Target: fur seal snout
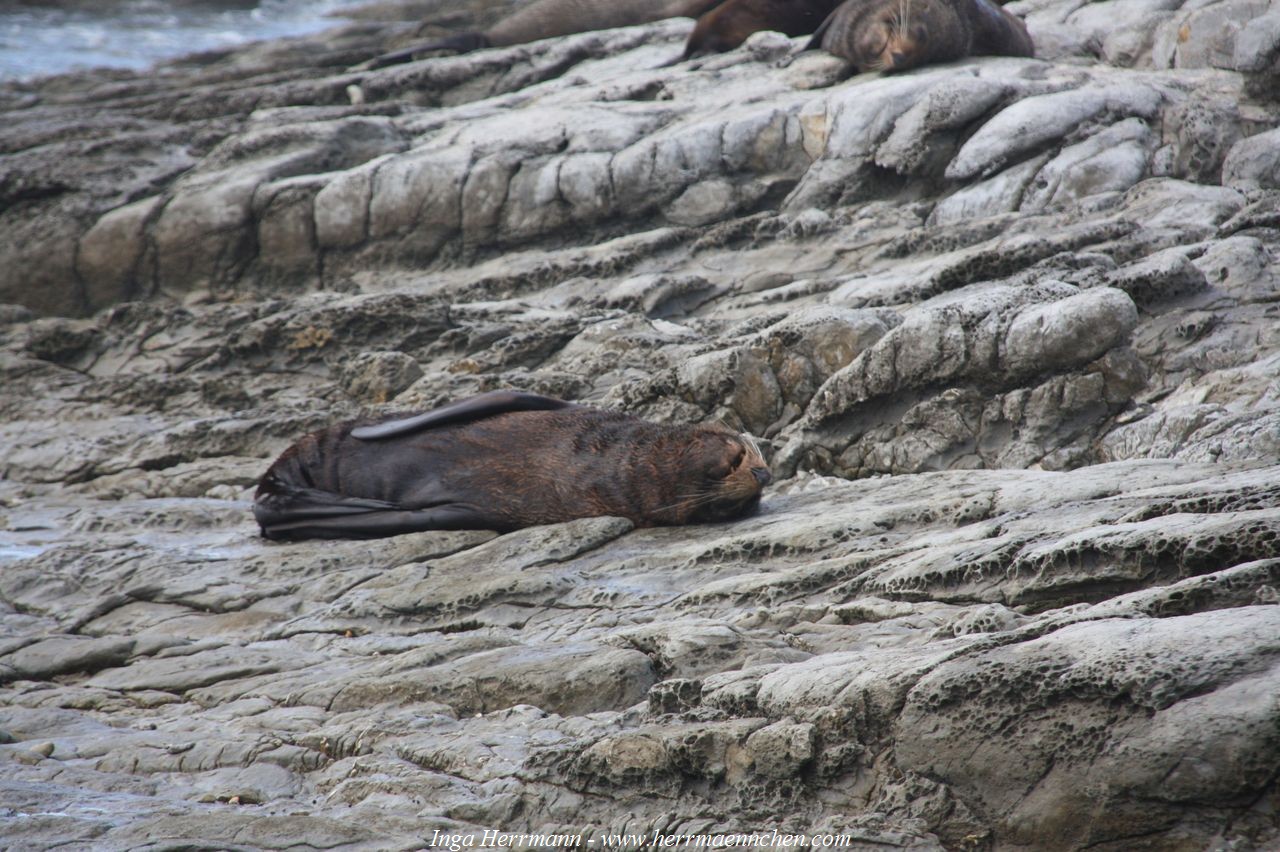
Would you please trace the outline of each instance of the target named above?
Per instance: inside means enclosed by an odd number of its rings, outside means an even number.
[[[602,515],[626,516],[639,527],[731,520],[754,511],[771,476],[756,446],[746,438],[718,425],[679,426],[653,423],[616,412],[526,393],[498,392],[466,399],[425,413],[364,424],[344,423],[304,436],[280,456],[261,479],[253,509],[264,537],[276,539],[377,537],[431,529],[493,529],[501,531]]]
[[[901,71],[927,64],[948,62],[972,55],[1033,56],[1034,46],[1023,22],[989,0],[846,0],[833,12],[816,32],[808,47],[819,47],[854,64],[859,71]]]

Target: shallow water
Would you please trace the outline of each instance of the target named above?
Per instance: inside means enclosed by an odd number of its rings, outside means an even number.
[[[51,545],[30,545],[10,544],[0,539],[0,564],[11,561],[33,558],[48,550]]]
[[[145,68],[158,61],[194,52],[233,47],[247,42],[320,31],[343,22],[332,14],[359,4],[362,0],[211,0],[207,2],[169,2],[165,0],[117,0],[99,3],[43,3],[0,0],[0,79],[21,79],[90,67]]]

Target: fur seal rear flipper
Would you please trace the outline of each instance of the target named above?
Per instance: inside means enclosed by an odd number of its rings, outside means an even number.
[[[254,505],[254,516],[268,539],[373,538],[420,531],[483,528],[492,518],[475,507],[454,503],[418,509],[406,509],[387,501],[350,497],[316,489],[294,487],[271,475],[263,479],[261,488],[265,496],[259,496]]]
[[[495,391],[482,394],[413,416],[355,428],[350,433],[352,437],[365,441],[376,441],[415,433],[427,429],[452,424],[458,424],[506,413],[520,411],[558,410],[573,405],[563,400],[529,393],[513,391]]]

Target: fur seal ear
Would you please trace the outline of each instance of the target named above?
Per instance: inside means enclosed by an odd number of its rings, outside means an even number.
[[[449,424],[455,424],[473,421],[509,412],[555,410],[572,407],[574,404],[555,398],[519,391],[495,391],[482,394],[413,416],[355,428],[350,431],[351,436],[363,441],[376,441],[406,435]]]

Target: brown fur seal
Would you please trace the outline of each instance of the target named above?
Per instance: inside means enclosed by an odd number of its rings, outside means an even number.
[[[365,65],[372,69],[410,61],[416,54],[438,51],[448,51],[462,53],[484,48],[510,46],[563,35],[642,24],[674,17],[698,17],[724,0],[535,0],[482,32],[469,32],[417,45],[377,57]]]
[[[1034,47],[1023,21],[989,0],[846,0],[833,12],[816,32],[808,47],[820,47],[851,62],[861,71],[905,70],[927,64],[947,62],[973,55],[1033,56]]]
[[[753,443],[721,426],[664,426],[614,412],[521,392],[494,392],[473,397],[421,414],[364,424],[344,423],[305,436],[284,452],[265,473],[255,496],[254,514],[266,539],[366,538],[437,529],[511,529],[603,515],[627,517],[640,527],[726,520],[752,512],[771,476]]]
[[[818,28],[838,4],[840,0],[727,0],[700,17],[686,44],[684,59],[706,53],[724,52],[738,48],[752,33],[768,30],[778,31],[792,37],[812,33]]]

